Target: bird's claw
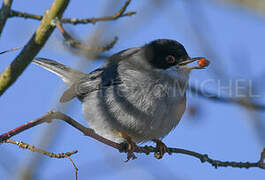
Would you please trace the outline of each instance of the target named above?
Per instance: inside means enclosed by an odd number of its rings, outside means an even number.
[[[137,158],[134,153],[136,151],[140,151],[139,147],[136,144],[132,139],[131,137],[126,134],[122,133],[123,132],[118,132],[119,136],[123,137],[127,142],[128,146],[126,149],[128,151],[127,154],[127,160],[124,162],[127,162],[132,159],[132,160]]]
[[[127,139],[128,145],[128,146],[127,160],[124,161],[127,162],[132,159],[133,160],[137,158],[134,153],[135,150],[139,148],[136,144],[135,142],[134,144],[134,142],[130,140],[129,142]]]
[[[157,152],[154,153],[154,157],[158,159],[161,159],[166,152],[168,152],[168,149],[166,145],[161,141],[157,139],[153,139],[152,141],[156,143],[156,146]]]

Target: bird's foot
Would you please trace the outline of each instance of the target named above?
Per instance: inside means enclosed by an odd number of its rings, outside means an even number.
[[[167,147],[162,141],[157,139],[153,139],[152,141],[156,143],[156,146],[157,152],[154,153],[154,157],[158,159],[161,159],[166,152],[168,152],[168,148]]]
[[[126,140],[128,145],[128,147],[126,148],[128,151],[127,156],[127,160],[124,162],[127,162],[132,159],[132,160],[137,158],[134,153],[136,151],[140,151],[139,147],[136,144],[132,139],[131,137],[124,133],[120,132],[118,132],[119,136],[120,136]]]

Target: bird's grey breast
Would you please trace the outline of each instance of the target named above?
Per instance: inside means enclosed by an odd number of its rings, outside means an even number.
[[[151,139],[160,138],[164,136],[177,125],[181,117],[185,110],[186,104],[186,80],[183,82],[170,74],[152,71],[146,71],[139,68],[135,69],[123,69],[121,65],[119,71],[120,72],[123,84],[120,85],[120,90],[118,94],[122,100],[123,104],[119,108],[128,114],[127,118],[121,120],[121,123],[127,124],[131,124],[131,128],[133,129],[146,139]]]

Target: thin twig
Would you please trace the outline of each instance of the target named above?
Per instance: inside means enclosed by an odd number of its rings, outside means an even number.
[[[74,162],[73,161],[70,157],[71,156],[66,155],[67,158],[69,159],[73,166],[75,170],[75,179],[77,180],[78,178],[78,169]]]
[[[0,55],[6,53],[18,50],[22,48],[24,48],[24,46],[20,46],[20,47],[13,48],[0,52]]]
[[[60,112],[51,112],[33,121],[27,123],[21,126],[1,135],[0,138],[0,143],[5,141],[11,137],[37,125],[56,119],[62,120],[83,133],[85,135],[93,138],[97,140],[122,152],[128,152],[128,149],[123,144],[119,144],[109,140],[95,133],[93,129],[84,126],[76,121],[70,117]],[[168,148],[167,152],[168,154],[177,153],[192,156],[200,160],[202,163],[207,162],[216,168],[219,167],[229,167],[246,168],[257,167],[263,169],[265,169],[264,159],[265,155],[265,149],[262,153],[259,161],[253,163],[247,162],[243,162],[225,161],[215,160],[211,158],[206,154],[202,154],[192,151],[179,148]],[[139,153],[144,153],[146,154],[158,152],[157,148],[150,146],[145,146],[143,147],[135,148],[134,152]]]
[[[25,143],[20,141],[20,142],[14,140],[8,139],[3,142],[4,143],[10,143],[16,145],[21,148],[31,150],[29,151],[37,152],[50,157],[51,158],[65,158],[69,159],[71,163],[75,169],[75,176],[76,180],[77,180],[78,173],[78,169],[76,165],[75,165],[73,161],[70,157],[72,155],[77,153],[78,151],[76,150],[71,152],[61,153],[54,153],[45,151],[41,149],[34,147],[36,146],[30,145]]]
[[[111,16],[106,16],[95,18],[77,19],[79,18],[64,18],[60,19],[61,23],[66,23],[75,25],[78,24],[86,24],[90,23],[95,24],[100,21],[111,21],[123,17],[131,16],[137,13],[135,12],[130,12],[124,13],[126,10],[131,1],[132,0],[127,0],[123,6],[118,12]],[[38,20],[42,20],[43,16],[22,12],[11,10],[9,16],[10,17],[19,17],[33,19]]]
[[[111,49],[117,43],[118,39],[118,37],[115,37],[113,41],[112,41],[108,44],[102,47],[91,46],[89,45],[84,45],[79,41],[72,37],[63,27],[59,20],[57,19],[58,20],[54,20],[53,22],[59,30],[63,36],[65,40],[65,43],[71,46],[72,48],[84,50],[98,52],[103,52]]]
[[[20,141],[20,142],[14,140],[8,139],[3,142],[4,143],[9,143],[14,144],[20,147],[20,148],[27,149],[34,152],[38,152],[44,155],[48,156],[52,158],[65,158],[77,153],[78,151],[76,150],[71,152],[61,153],[54,153],[45,151],[41,149],[34,147],[36,146],[30,145],[25,143]]]

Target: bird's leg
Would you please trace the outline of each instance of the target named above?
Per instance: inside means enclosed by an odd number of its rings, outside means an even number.
[[[163,156],[168,150],[167,146],[160,140],[158,139],[153,139],[152,141],[156,143],[156,146],[157,152],[154,153],[154,155],[157,159],[161,159]]]
[[[131,137],[124,133],[119,131],[118,134],[118,135],[126,140],[128,144],[128,149],[127,160],[124,162],[127,162],[131,159],[135,159],[137,158],[134,153],[134,152],[136,149],[140,149],[139,148],[136,144],[132,139]]]

